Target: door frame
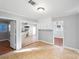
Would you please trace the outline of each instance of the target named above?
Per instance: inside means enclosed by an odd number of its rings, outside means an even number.
[[[28,25],[32,25],[36,27],[36,38],[38,41],[38,30],[37,23],[33,23],[26,20],[22,20],[24,21],[20,21],[20,27],[21,25],[20,29],[21,29],[20,31],[22,32],[22,27],[22,23],[28,23]],[[22,45],[22,34],[21,32],[20,34],[21,44],[21,48],[23,48]]]
[[[63,45],[62,46],[64,47],[64,21],[62,20],[55,20],[57,21],[53,21],[53,27],[54,26],[57,26],[55,25],[54,24],[54,22],[61,21],[63,22],[62,26],[63,28],[63,37],[60,38],[63,38]],[[55,41],[54,37],[55,37],[53,33],[53,43],[55,46]],[[54,34],[54,30],[56,29],[52,28],[54,29],[53,32]],[[58,46],[57,44],[56,46]]]
[[[17,21],[11,18],[5,17],[1,17],[0,15],[0,19],[10,20],[10,22],[13,21]],[[15,46],[14,48],[10,46],[11,48],[16,49],[16,34],[15,37],[15,44],[14,42]],[[12,39],[9,40],[10,44],[11,44],[10,40]],[[10,35],[10,37],[11,37],[11,36]]]

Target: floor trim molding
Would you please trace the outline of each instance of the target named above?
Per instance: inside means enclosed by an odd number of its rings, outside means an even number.
[[[63,48],[65,48],[76,52],[79,53],[79,49],[74,48],[66,46],[63,46]],[[45,42],[45,43],[56,46],[57,47],[61,47],[56,45],[55,45],[52,43],[45,41],[41,40],[37,40],[40,41]]]
[[[0,41],[4,41],[8,40],[9,42],[9,39],[4,39],[0,40]]]
[[[79,49],[74,48],[66,46],[64,46],[64,48],[72,50],[78,53],[79,53]]]
[[[51,45],[52,45],[54,44],[46,41],[40,40],[37,41],[41,41]]]

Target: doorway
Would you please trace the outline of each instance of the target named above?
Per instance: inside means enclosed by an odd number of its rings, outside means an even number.
[[[37,25],[36,24],[32,24],[25,22],[27,23],[23,22],[22,25],[22,27],[21,37],[22,41],[22,48],[26,47],[28,45],[37,41]]]
[[[54,21],[53,24],[53,41],[54,45],[59,46],[63,46],[64,44],[64,29],[63,25],[64,27],[64,22],[62,21]]]
[[[2,19],[0,19],[0,55],[10,52],[14,50],[12,46],[10,45],[12,45],[12,41],[11,41],[13,37],[11,37],[15,35],[11,35],[12,33],[11,32],[12,30],[10,29],[14,27],[10,25],[12,24],[10,23],[14,20]],[[14,40],[15,40],[15,39],[14,38]]]

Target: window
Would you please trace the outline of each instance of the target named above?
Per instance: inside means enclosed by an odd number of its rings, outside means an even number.
[[[0,23],[0,32],[7,32],[8,25],[5,23]]]

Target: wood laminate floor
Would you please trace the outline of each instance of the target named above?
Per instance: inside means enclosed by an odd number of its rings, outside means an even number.
[[[48,44],[40,41],[33,43],[25,47],[23,51],[23,49],[16,51],[14,51],[10,53],[0,56],[0,59],[79,59],[79,54],[77,52],[67,49],[61,48],[63,47],[58,47],[51,45]]]
[[[10,44],[8,40],[4,41],[0,41],[0,55],[5,54],[12,51],[14,50],[10,47]]]

